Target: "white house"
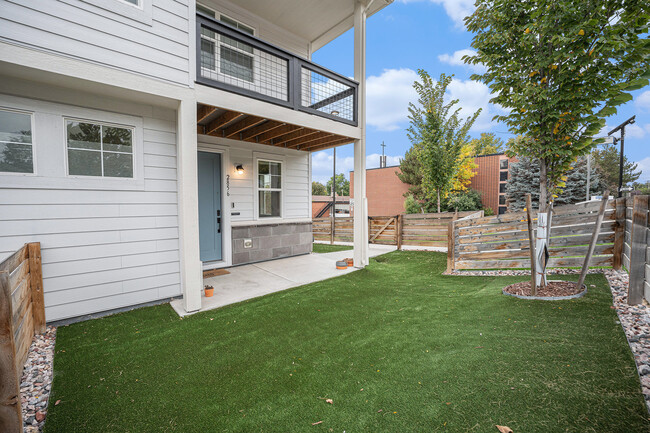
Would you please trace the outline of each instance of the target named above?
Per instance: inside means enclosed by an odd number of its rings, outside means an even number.
[[[367,265],[367,222],[365,204],[365,19],[393,0],[205,0],[198,4],[185,0],[0,0],[0,262],[27,242],[41,241],[47,321],[53,321],[181,296],[187,312],[201,309],[202,270],[311,252],[311,152],[354,142],[355,164],[355,264]],[[355,81],[310,62],[313,52],[354,27]]]

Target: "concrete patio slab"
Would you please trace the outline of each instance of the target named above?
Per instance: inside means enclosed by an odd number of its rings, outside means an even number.
[[[336,270],[335,261],[352,256],[352,250],[338,252],[319,254],[313,253],[305,255],[228,268],[230,274],[204,279],[204,285],[211,285],[215,288],[213,296],[208,298],[202,295],[202,306],[200,310],[189,313],[184,310],[182,299],[173,300],[170,304],[181,317],[199,312],[206,311],[294,287],[354,272],[358,268],[349,268],[345,270]],[[395,246],[375,245],[369,245],[369,256],[374,257],[395,250]]]

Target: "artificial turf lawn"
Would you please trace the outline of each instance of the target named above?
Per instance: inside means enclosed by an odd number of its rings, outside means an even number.
[[[589,293],[582,299],[559,302],[521,300],[501,295],[501,288],[523,277],[473,277],[443,276],[445,254],[428,252],[394,252],[371,260],[367,269],[181,319],[165,304],[58,328],[54,366],[54,380],[45,432],[333,432],[497,432],[494,424],[507,425],[516,433],[587,432],[648,432],[650,426],[632,356],[611,304],[611,295],[603,275],[588,275]]]
[[[326,244],[314,243],[313,246],[313,253],[325,253],[342,251],[351,250],[352,248],[351,246]]]

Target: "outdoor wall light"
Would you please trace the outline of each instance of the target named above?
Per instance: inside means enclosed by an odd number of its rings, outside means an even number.
[[[329,113],[335,116],[339,116],[340,113],[338,112],[340,111],[334,110]]]
[[[241,175],[244,174],[244,169],[242,164],[237,164],[236,166],[236,170],[237,174]]]

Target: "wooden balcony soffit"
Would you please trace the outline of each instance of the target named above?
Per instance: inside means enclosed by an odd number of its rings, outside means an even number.
[[[202,104],[198,104],[197,111],[197,133],[200,134],[227,138],[235,140],[256,143],[305,151],[313,151],[322,150],[354,142],[353,138],[317,130],[264,118],[226,110],[220,108]]]

